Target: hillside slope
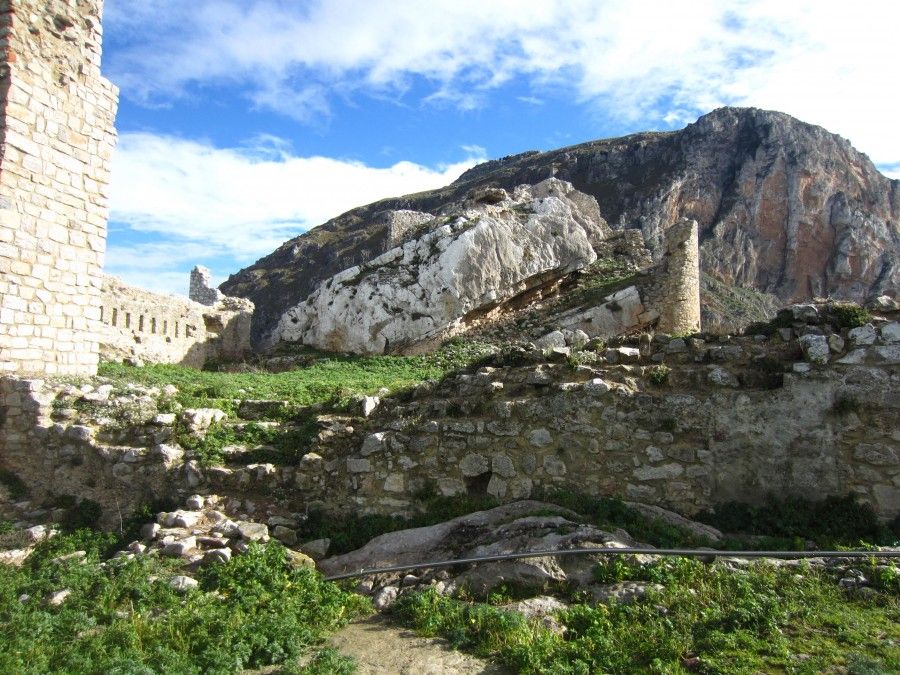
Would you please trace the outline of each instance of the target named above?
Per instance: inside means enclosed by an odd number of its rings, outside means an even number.
[[[602,216],[614,228],[639,228],[650,248],[658,249],[664,229],[684,216],[699,221],[703,271],[725,283],[771,293],[787,303],[825,295],[858,300],[886,292],[893,295],[900,282],[900,182],[881,175],[867,157],[853,148],[847,140],[782,113],[753,109],[721,108],[676,132],[636,134],[620,138],[600,140],[547,152],[530,152],[480,164],[443,189],[383,200],[354,209],[282,245],[277,250],[229,278],[220,288],[227,294],[250,298],[256,305],[253,334],[257,344],[263,345],[286,309],[307,297],[322,281],[343,270],[370,260],[404,241],[416,228],[393,211],[402,209],[434,213],[479,188],[493,185],[509,189],[523,183],[534,184],[554,175],[597,199]]]

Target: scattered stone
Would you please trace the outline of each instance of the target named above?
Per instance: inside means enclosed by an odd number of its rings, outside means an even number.
[[[710,368],[709,372],[707,374],[707,381],[716,386],[724,387],[737,388],[740,386],[740,382],[736,376],[727,370],[719,366],[715,366]]]
[[[311,558],[316,561],[320,560],[326,557],[331,541],[329,538],[323,538],[303,543],[298,547],[298,551],[307,555]]]
[[[399,588],[396,586],[384,586],[375,593],[372,599],[372,604],[377,611],[384,611],[394,604],[399,594]]]
[[[217,564],[221,564],[229,562],[232,556],[231,548],[223,547],[209,550],[204,555],[202,562],[203,565]]]
[[[190,511],[199,511],[204,508],[205,499],[200,495],[192,495],[186,500],[185,504],[186,508]]]
[[[285,527],[281,525],[277,525],[274,529],[273,534],[274,538],[288,546],[294,546],[297,542],[297,534],[296,530]]]
[[[59,606],[63,604],[71,594],[73,592],[69,589],[63,589],[50,594],[47,599],[47,603],[52,606]]]
[[[165,545],[161,550],[161,554],[166,557],[181,558],[187,557],[197,546],[196,538],[192,535],[183,539],[174,541]]]
[[[169,579],[168,584],[175,590],[179,592],[186,592],[195,589],[199,586],[199,582],[191,577],[183,575],[176,575]]]
[[[147,523],[141,527],[140,533],[142,538],[146,540],[153,540],[157,538],[161,529],[161,525],[157,523]]]
[[[535,347],[539,349],[548,349],[566,347],[567,343],[563,331],[555,330],[534,341]]]
[[[849,331],[848,338],[851,344],[857,347],[862,346],[866,346],[874,344],[877,338],[877,332],[872,324],[866,324],[866,325],[854,328]]]
[[[255,541],[263,543],[269,540],[269,535],[268,528],[265,524],[247,521],[240,521],[236,523],[236,531],[242,539],[246,541]]]
[[[802,350],[807,361],[817,364],[826,364],[829,359],[830,351],[827,339],[821,335],[807,334],[800,337],[799,342]]]

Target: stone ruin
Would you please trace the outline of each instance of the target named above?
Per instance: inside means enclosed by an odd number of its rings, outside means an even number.
[[[211,285],[211,274],[208,268],[201,266],[195,266],[190,275],[189,292],[189,299],[197,303],[209,306],[212,306],[221,301],[225,297],[223,293]]]
[[[99,358],[102,270],[106,243],[108,166],[117,137],[114,125],[118,90],[100,75],[102,0],[81,0],[77,3],[60,0],[6,0],[0,4],[0,159],[0,371],[8,373],[25,372],[53,375],[89,375],[95,373]]]
[[[201,368],[210,361],[239,360],[250,352],[250,324],[254,304],[244,299],[227,297],[220,293],[214,303],[203,303],[173,295],[164,295],[128,285],[115,277],[105,276],[103,280],[100,339],[100,355],[107,360],[138,362],[173,363],[197,368]]]

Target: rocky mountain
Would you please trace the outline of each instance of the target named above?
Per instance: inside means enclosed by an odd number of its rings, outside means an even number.
[[[480,189],[499,187],[511,191],[520,184],[534,185],[552,176],[570,182],[577,190],[595,198],[603,218],[613,229],[639,229],[654,255],[661,255],[664,231],[683,217],[699,222],[702,272],[723,284],[771,293],[786,303],[823,295],[858,300],[881,294],[895,295],[900,282],[900,182],[881,175],[867,157],[853,148],[847,140],[782,113],[753,109],[721,108],[679,131],[641,133],[614,139],[600,140],[547,152],[530,152],[487,162],[467,171],[455,183],[437,190],[384,200],[350,211],[282,245],[276,251],[229,278],[220,288],[227,294],[250,298],[256,305],[253,334],[258,346],[269,344],[284,313],[307,298],[326,278],[367,262],[421,234],[421,219],[405,219],[398,211],[436,214]]]

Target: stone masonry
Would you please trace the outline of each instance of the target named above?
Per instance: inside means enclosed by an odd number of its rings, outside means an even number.
[[[98,364],[103,256],[105,252],[109,164],[116,137],[114,124],[118,90],[100,75],[102,0],[4,0],[0,2],[0,46],[3,56],[0,66],[0,306],[0,371],[8,373],[61,374],[93,374]]]
[[[652,285],[646,289],[648,306],[655,308],[660,314],[656,329],[665,333],[683,335],[699,331],[701,327],[700,294],[700,270],[698,226],[697,221],[683,219],[670,227],[665,233],[665,249],[662,259],[654,272]]]
[[[225,297],[223,293],[211,285],[211,273],[206,267],[200,266],[195,266],[191,272],[189,288],[189,298],[194,302],[210,306],[214,305]]]
[[[218,300],[211,306],[173,295],[164,295],[128,285],[114,277],[105,276],[103,282],[101,317],[101,356],[106,360],[120,360],[145,361],[157,363],[173,363],[199,368],[212,360],[238,360],[250,352],[250,327],[253,305],[249,300],[229,297],[219,294]]]

